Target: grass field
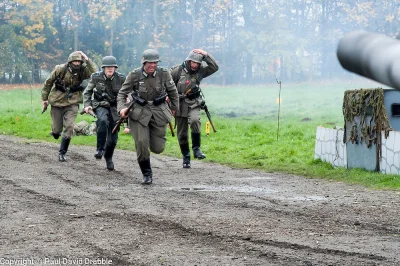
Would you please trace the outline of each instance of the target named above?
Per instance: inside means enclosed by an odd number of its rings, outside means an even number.
[[[368,88],[376,88],[377,84],[323,83],[310,83],[288,84],[282,83],[281,91],[278,84],[272,84],[261,86],[240,85],[223,87],[203,85],[202,89],[216,128],[216,133],[211,131],[208,136],[205,132],[205,124],[207,117],[203,114],[203,126],[202,151],[208,155],[206,160],[236,167],[257,169],[268,172],[281,172],[291,174],[302,175],[312,178],[324,178],[332,180],[363,184],[370,187],[384,189],[400,189],[400,177],[396,175],[387,175],[356,169],[349,170],[341,168],[334,168],[329,164],[314,159],[314,151],[316,128],[320,125],[327,127],[339,126],[343,127],[342,104],[344,91],[349,89]],[[49,111],[41,115],[40,89],[33,89],[0,90],[0,133],[24,137],[35,140],[42,140],[52,142],[59,142],[50,137],[51,123]],[[164,154],[177,157],[181,157],[177,140],[167,131],[168,141]],[[134,145],[131,136],[120,134],[117,149],[134,150]],[[78,136],[71,140],[73,144],[95,146],[96,140],[95,136]],[[83,120],[92,121],[91,117],[87,115],[78,115],[76,122]]]

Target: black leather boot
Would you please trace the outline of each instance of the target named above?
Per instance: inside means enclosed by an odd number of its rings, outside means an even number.
[[[98,132],[97,135],[97,150],[94,156],[97,159],[101,159],[104,153],[104,147],[106,142],[107,136],[107,132]]]
[[[143,184],[147,185],[152,184],[152,171],[150,163],[150,157],[149,159],[142,161],[139,162],[139,164],[141,171],[143,175],[143,180],[142,184]]]
[[[194,155],[194,158],[201,159],[199,160],[206,158],[206,155],[202,153],[200,149],[201,143],[201,133],[193,133],[191,134],[192,138],[192,147]]]
[[[58,139],[60,136],[60,134],[57,134],[53,132],[50,132],[50,134],[54,139]]]
[[[183,158],[183,168],[191,168],[190,159],[190,154],[189,143],[184,143],[186,144],[180,144],[181,154],[182,152]]]
[[[114,170],[114,164],[112,159],[115,148],[115,145],[111,145],[113,146],[106,146],[106,149],[104,154],[104,158],[106,162],[107,169],[110,170]]]
[[[68,150],[68,149],[71,139],[62,138],[60,147],[59,152],[59,161],[62,162],[66,162],[66,154]]]

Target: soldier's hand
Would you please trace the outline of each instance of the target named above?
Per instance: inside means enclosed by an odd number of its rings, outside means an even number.
[[[48,106],[49,103],[47,99],[46,101],[42,101],[42,106],[45,107],[43,106]]]
[[[128,108],[124,108],[120,110],[120,115],[121,119],[125,119],[128,115],[127,110],[128,112]]]
[[[90,110],[93,109],[91,106],[88,106],[84,108],[85,113],[89,113]]]
[[[176,110],[171,110],[171,113],[174,118],[176,114]]]
[[[207,52],[201,49],[194,49],[193,52],[198,53],[204,56],[207,56]]]
[[[78,51],[82,56],[86,62],[88,59],[89,59],[87,55],[81,51]]]

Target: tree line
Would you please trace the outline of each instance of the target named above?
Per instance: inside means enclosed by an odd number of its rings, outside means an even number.
[[[347,32],[360,29],[377,32],[396,37],[400,23],[400,2],[395,0],[366,1],[332,0],[3,0],[0,4],[0,83],[37,83],[42,81],[55,65],[65,62],[69,54],[75,50],[82,50],[100,66],[102,56],[111,55],[116,56],[119,66],[119,71],[125,74],[140,65],[140,58],[143,51],[148,48],[156,48],[160,53],[163,67],[171,67],[182,62],[192,48],[201,48],[211,53],[217,60],[221,69],[206,81],[222,85],[246,83],[253,84],[273,82],[277,79],[288,81],[303,81],[339,77],[345,73],[340,67],[336,58],[336,48],[338,40]]]

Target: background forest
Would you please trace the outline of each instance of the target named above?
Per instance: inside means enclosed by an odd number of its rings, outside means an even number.
[[[69,54],[75,50],[82,50],[100,66],[102,56],[111,55],[117,57],[120,72],[125,74],[140,65],[140,58],[143,50],[151,47],[159,50],[162,61],[161,66],[170,67],[183,61],[192,48],[201,48],[211,53],[217,59],[221,69],[214,75],[207,79],[207,82],[220,85],[239,84],[257,84],[275,82],[276,78],[286,81],[308,81],[343,77],[348,74],[339,65],[336,56],[337,42],[344,33],[354,30],[363,29],[396,37],[400,24],[400,1],[394,0],[367,1],[363,0],[103,0],[1,0],[0,5],[0,83],[41,83],[55,65],[65,62]]]

